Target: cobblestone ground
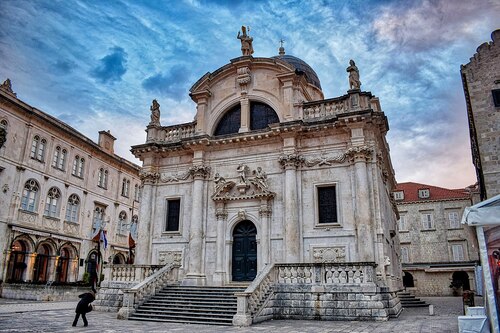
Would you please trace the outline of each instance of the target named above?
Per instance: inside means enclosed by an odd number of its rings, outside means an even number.
[[[0,298],[0,332],[192,332],[203,333],[226,332],[251,332],[294,333],[312,332],[317,333],[335,332],[356,333],[454,333],[458,332],[458,316],[462,314],[462,301],[460,297],[432,297],[430,298],[420,298],[434,305],[435,316],[430,316],[427,308],[417,308],[405,309],[399,318],[393,319],[386,322],[306,321],[290,320],[272,320],[244,328],[216,326],[194,325],[118,320],[115,313],[95,312],[88,313],[89,326],[84,328],[81,319],[77,328],[71,326],[77,301],[73,302],[39,302],[12,300]],[[482,306],[482,298],[476,298],[476,305]]]

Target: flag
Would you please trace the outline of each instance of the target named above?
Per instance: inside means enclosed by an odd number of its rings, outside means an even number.
[[[108,242],[104,230],[101,230],[100,233],[100,242],[103,242],[104,244],[104,249],[108,248],[107,247]]]

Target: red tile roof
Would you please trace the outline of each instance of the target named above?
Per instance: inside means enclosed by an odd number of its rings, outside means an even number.
[[[404,200],[396,200],[396,202],[406,202],[425,201],[442,200],[465,199],[470,198],[470,192],[466,189],[447,189],[440,187],[430,185],[411,182],[398,183],[394,192],[403,191],[404,193]],[[429,189],[430,195],[428,198],[419,198],[418,193],[420,189]]]

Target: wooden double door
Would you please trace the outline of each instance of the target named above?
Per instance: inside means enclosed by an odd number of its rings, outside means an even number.
[[[257,230],[254,224],[251,221],[245,220],[236,225],[233,232],[232,263],[232,277],[233,281],[253,281],[257,273],[257,242],[256,240]]]

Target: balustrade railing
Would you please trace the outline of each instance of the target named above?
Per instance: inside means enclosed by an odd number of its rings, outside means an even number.
[[[128,289],[123,289],[123,303],[122,307],[119,311],[119,315],[126,318],[137,309],[138,306],[142,304],[148,298],[155,294],[169,282],[173,283],[178,280],[178,271],[179,265],[172,263],[166,265],[155,271],[154,269],[147,270],[145,269],[140,271],[145,274],[152,273],[141,282],[133,287]]]
[[[194,137],[196,129],[194,121],[193,123],[189,123],[172,126],[167,127],[163,127],[162,129],[164,133],[164,141],[167,142],[174,142],[184,138]]]
[[[303,110],[303,117],[305,120],[309,119],[327,117],[334,116],[341,113],[348,111],[349,107],[349,101],[346,97],[345,99],[334,100],[328,101],[322,101],[318,103],[309,103],[304,105]]]
[[[159,265],[140,265],[118,264],[111,265],[105,265],[105,280],[112,282],[138,282],[143,280],[158,271],[165,266]]]
[[[374,284],[376,276],[375,267],[375,263],[307,263],[303,264],[276,264],[266,266],[244,292],[236,293],[238,301],[237,313],[233,319],[233,325],[246,326],[251,325],[255,315],[260,311],[264,303],[265,299],[269,297],[270,292],[275,285],[301,285],[338,287],[340,291],[344,287],[360,286],[368,284]]]

